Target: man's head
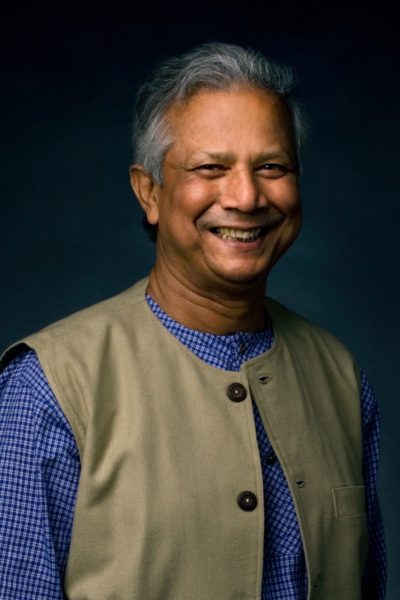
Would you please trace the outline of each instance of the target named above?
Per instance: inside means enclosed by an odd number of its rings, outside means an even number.
[[[131,170],[133,187],[152,227],[157,228],[157,261],[170,273],[196,287],[218,286],[225,282],[230,284],[263,279],[297,234],[301,219],[298,183],[298,150],[303,137],[303,128],[298,109],[290,103],[289,94],[294,82],[290,71],[267,61],[262,56],[235,46],[220,44],[208,44],[179,58],[165,61],[139,91],[135,115],[135,164]]]
[[[166,113],[173,104],[185,104],[191,97],[202,89],[227,91],[233,87],[244,86],[258,88],[275,94],[283,100],[288,106],[294,134],[297,156],[305,139],[305,129],[301,110],[291,96],[295,81],[292,70],[267,59],[262,54],[235,45],[219,43],[207,43],[178,57],[168,59],[159,64],[150,76],[139,88],[135,102],[132,144],[135,163],[141,164],[157,183],[162,183],[163,177],[162,169],[165,154],[173,140],[166,123]],[[151,237],[155,240],[156,228],[147,227]]]

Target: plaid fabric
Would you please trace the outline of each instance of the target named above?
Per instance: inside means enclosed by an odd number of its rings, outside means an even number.
[[[80,469],[79,456],[72,431],[49,386],[34,351],[27,351],[14,358],[0,376],[0,599],[5,600],[62,600],[62,581],[68,554],[75,501]],[[262,600],[305,600],[307,596],[307,577],[299,530],[294,508],[284,475],[269,443],[257,409],[253,405],[256,430],[264,482],[265,516],[265,554],[262,591]],[[385,596],[386,559],[382,523],[375,488],[379,450],[379,418],[375,396],[363,371],[361,397],[363,425],[363,456],[369,520],[369,556],[364,578],[365,595],[370,600],[383,600]],[[273,333],[270,327],[259,333],[236,333],[222,337],[191,330],[177,323],[165,314],[151,298],[146,297],[150,307],[161,322],[176,338],[207,364],[226,370],[239,371],[242,362],[268,350],[273,342]]]

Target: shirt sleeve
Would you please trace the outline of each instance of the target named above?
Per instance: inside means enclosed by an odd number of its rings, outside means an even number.
[[[55,600],[63,598],[62,583],[70,542],[73,514],[80,469],[79,455],[72,431],[51,390],[35,353],[30,350],[20,354],[11,361],[0,375],[0,599],[5,600],[23,599],[28,600]]]
[[[376,488],[379,457],[380,425],[378,406],[373,389],[364,371],[360,369],[361,379],[361,399],[363,446],[363,464],[368,520],[368,528],[369,544],[367,560],[363,580],[363,600],[384,600],[386,596],[386,574],[387,570],[385,541],[379,501]]]

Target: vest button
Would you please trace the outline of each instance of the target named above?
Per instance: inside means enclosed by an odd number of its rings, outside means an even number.
[[[239,506],[242,510],[250,512],[254,510],[258,503],[257,496],[253,493],[249,491],[244,491],[239,494],[237,498],[237,502]]]
[[[268,465],[272,465],[276,463],[277,462],[277,458],[275,452],[272,450],[271,449],[264,457],[264,463]]]
[[[247,392],[245,388],[242,384],[238,383],[233,383],[228,386],[227,391],[227,395],[230,400],[234,402],[239,402],[243,401],[246,397],[247,396]]]

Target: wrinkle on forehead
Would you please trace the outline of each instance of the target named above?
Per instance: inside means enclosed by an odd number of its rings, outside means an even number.
[[[172,138],[171,151],[180,142],[179,147],[186,155],[186,159],[180,156],[185,162],[190,156],[190,160],[215,160],[230,164],[237,161],[241,147],[241,130],[244,135],[243,143],[252,151],[251,162],[262,162],[286,155],[292,162],[296,162],[296,151],[290,112],[284,100],[275,94],[256,88],[240,87],[224,91],[218,90],[201,90],[185,104],[177,103],[171,106],[166,116],[168,128]],[[252,130],[255,134],[253,147],[247,136]],[[263,135],[266,143],[259,143]],[[165,158],[171,153],[167,151]]]
[[[184,114],[193,102],[202,97],[225,96],[235,95],[242,92],[267,99],[269,103],[281,108],[291,121],[289,108],[285,99],[280,96],[275,92],[249,85],[241,84],[236,84],[227,89],[215,89],[202,87],[191,94],[184,100],[172,103],[166,111],[165,115],[165,119],[167,123],[171,121],[171,119],[178,118]]]

